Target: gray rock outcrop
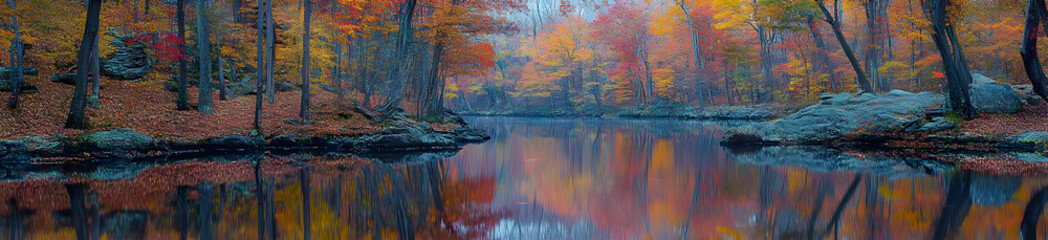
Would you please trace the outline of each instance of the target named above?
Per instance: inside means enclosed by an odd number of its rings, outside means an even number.
[[[913,93],[897,90],[878,95],[866,94],[855,96],[848,93],[823,95],[819,104],[807,107],[795,113],[770,123],[757,123],[728,130],[723,137],[722,141],[727,144],[754,145],[773,143],[822,143],[838,139],[844,136],[867,131],[900,131],[922,123],[926,110],[937,106],[944,100],[942,95],[927,92]]]
[[[1023,104],[1023,100],[1016,93],[1011,85],[1004,83],[999,83],[987,77],[974,72],[970,91],[970,95],[973,107],[979,112],[990,113],[1014,113],[1020,110]]]
[[[110,46],[114,46],[118,49],[113,53],[101,60],[100,70],[103,75],[111,77],[118,80],[134,80],[142,78],[151,71],[151,67],[145,45],[139,44],[133,44],[129,45],[124,43],[130,38],[126,36],[122,37],[119,36],[112,41]]]
[[[80,136],[78,146],[81,150],[88,151],[117,152],[128,152],[147,151],[156,147],[156,141],[152,138],[144,134],[134,132],[130,129],[123,128],[114,130],[90,133]]]

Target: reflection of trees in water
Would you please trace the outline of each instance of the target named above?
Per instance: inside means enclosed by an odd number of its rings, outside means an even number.
[[[72,239],[97,239],[103,237],[111,239],[188,238],[205,239],[234,237],[252,239],[314,238],[318,239],[461,238],[480,236],[493,226],[500,214],[481,205],[490,200],[494,185],[490,179],[450,181],[440,161],[405,164],[372,163],[350,159],[329,160],[315,157],[305,165],[299,162],[283,160],[254,164],[247,162],[207,163],[207,168],[246,171],[245,176],[182,176],[186,171],[147,171],[134,180],[114,181],[82,180],[66,183],[48,180],[46,184],[0,183],[6,204],[0,208],[0,231],[7,239],[37,238],[44,236]],[[193,181],[173,180],[187,177]]]
[[[950,238],[960,227],[966,218],[972,205],[971,190],[972,174],[966,171],[955,174],[951,174],[946,181],[947,188],[946,199],[939,216],[935,224],[933,235],[933,239],[945,239]]]

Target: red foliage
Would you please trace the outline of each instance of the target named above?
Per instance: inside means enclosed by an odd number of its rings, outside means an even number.
[[[184,43],[182,39],[170,32],[160,32],[160,40],[149,46],[158,58],[163,61],[173,62],[182,59],[186,59],[187,57],[179,47]],[[147,40],[142,42],[148,42]]]

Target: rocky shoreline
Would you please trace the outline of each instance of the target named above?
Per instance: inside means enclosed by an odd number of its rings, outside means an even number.
[[[320,136],[286,135],[266,136],[254,134],[247,136],[230,135],[193,141],[185,141],[158,139],[125,128],[106,131],[94,132],[75,137],[68,137],[57,134],[46,136],[31,136],[16,140],[0,140],[0,163],[45,164],[70,164],[90,162],[122,161],[163,157],[189,157],[219,153],[253,152],[264,151],[304,151],[361,154],[381,154],[456,150],[467,144],[483,142],[491,138],[485,131],[463,125],[449,130],[435,130],[427,124],[394,124],[395,126],[385,127],[380,132],[355,136]]]
[[[920,163],[914,168],[941,171],[943,166],[930,167],[919,159],[934,159],[945,163],[967,164],[976,168],[996,168],[991,166],[1004,164],[1011,168],[1006,171],[1032,171],[1030,166],[1048,164],[1048,133],[1033,131],[1005,134],[971,133],[960,126],[966,122],[948,116],[941,107],[946,98],[939,94],[923,92],[915,93],[896,90],[882,94],[827,94],[822,96],[819,103],[773,121],[750,124],[727,130],[720,143],[737,156],[755,159],[751,162],[765,162],[771,165],[785,165],[816,166],[827,169],[843,168],[877,172],[888,166]],[[982,113],[995,114],[1010,114],[1018,112],[1022,107],[1043,104],[1037,96],[1023,87],[998,83],[976,74],[977,81],[972,86],[973,105]],[[842,151],[856,154],[849,158],[836,157],[812,162],[813,156],[836,155]],[[889,161],[877,163],[878,159],[904,159],[905,161]]]

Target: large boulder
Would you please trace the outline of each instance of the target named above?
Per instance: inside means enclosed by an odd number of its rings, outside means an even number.
[[[90,133],[80,136],[78,146],[83,151],[121,152],[132,152],[147,151],[155,148],[156,144],[155,140],[147,135],[134,132],[130,129],[123,128],[114,130]]]
[[[110,45],[117,47],[116,51],[105,58],[101,62],[100,69],[102,74],[119,80],[134,80],[142,78],[151,71],[151,67],[145,45],[139,44],[133,44],[129,45],[124,43],[131,37],[116,37]]]
[[[810,106],[776,121],[768,123],[758,123],[728,130],[721,140],[727,144],[745,145],[790,143],[794,144],[825,143],[850,135],[866,132],[880,132],[901,131],[914,126],[921,126],[926,110],[938,106],[944,99],[942,95],[928,92],[914,93],[896,90],[884,94],[876,95],[865,93],[856,96],[848,93],[823,95],[818,105]]]
[[[1011,85],[1004,83],[999,83],[980,74],[974,72],[970,92],[972,104],[976,111],[987,113],[1015,113],[1021,109],[1023,102],[1013,89]]]

